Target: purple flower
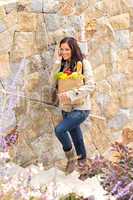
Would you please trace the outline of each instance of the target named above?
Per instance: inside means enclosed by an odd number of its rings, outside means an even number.
[[[10,134],[8,134],[5,138],[6,142],[8,145],[9,147],[11,144],[15,144],[17,140],[18,136],[18,134],[14,133]]]
[[[111,193],[114,195],[115,193],[116,195],[118,191],[121,186],[122,186],[123,182],[121,181],[119,181],[115,184],[114,188],[113,188]]]
[[[124,198],[129,199],[133,193],[133,182],[130,183],[125,187],[116,195],[116,199],[118,200],[122,200],[126,199]]]

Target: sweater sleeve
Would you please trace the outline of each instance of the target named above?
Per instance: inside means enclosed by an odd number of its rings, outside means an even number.
[[[95,87],[95,82],[94,80],[92,68],[90,62],[87,60],[83,60],[83,71],[85,78],[85,82],[83,86],[81,86],[78,88],[71,90],[70,89],[67,93],[67,95],[71,100],[72,102],[79,99],[79,98],[83,98],[87,96],[90,92],[90,94],[94,91]]]

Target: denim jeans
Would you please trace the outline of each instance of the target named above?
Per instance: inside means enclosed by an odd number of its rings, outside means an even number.
[[[89,110],[74,110],[70,112],[68,112],[62,111],[63,119],[63,121],[55,127],[55,133],[57,137],[61,143],[64,151],[68,151],[72,148],[72,144],[71,141],[73,142],[77,155],[78,156],[82,159],[86,158],[86,151],[83,138],[82,132],[80,126],[81,123],[86,119],[89,114]],[[71,135],[71,140],[70,138]]]

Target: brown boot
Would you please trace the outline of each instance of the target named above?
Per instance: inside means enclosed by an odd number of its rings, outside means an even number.
[[[80,174],[79,179],[83,181],[87,179],[89,176],[89,171],[91,166],[91,162],[90,159],[79,159],[78,162],[78,171]]]
[[[86,159],[78,159],[78,170],[81,174],[81,172],[86,172],[84,171],[88,170],[88,166],[87,161]]]
[[[65,171],[66,175],[71,173],[75,170],[76,164],[76,158],[74,152],[74,150],[72,149],[69,151],[65,152],[66,157],[68,161],[67,162],[66,168]]]

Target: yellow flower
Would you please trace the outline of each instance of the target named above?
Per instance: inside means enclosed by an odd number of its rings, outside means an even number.
[[[76,72],[74,72],[69,75],[67,75],[67,74],[63,72],[59,72],[55,74],[55,79],[57,80],[61,80],[74,79],[83,79],[84,77],[84,75]]]
[[[74,79],[83,79],[84,77],[85,76],[81,74],[76,72],[73,72],[69,77],[69,78]]]
[[[55,79],[58,80],[63,79],[63,80],[67,79],[67,74],[66,74],[63,72],[59,72],[55,74]]]

